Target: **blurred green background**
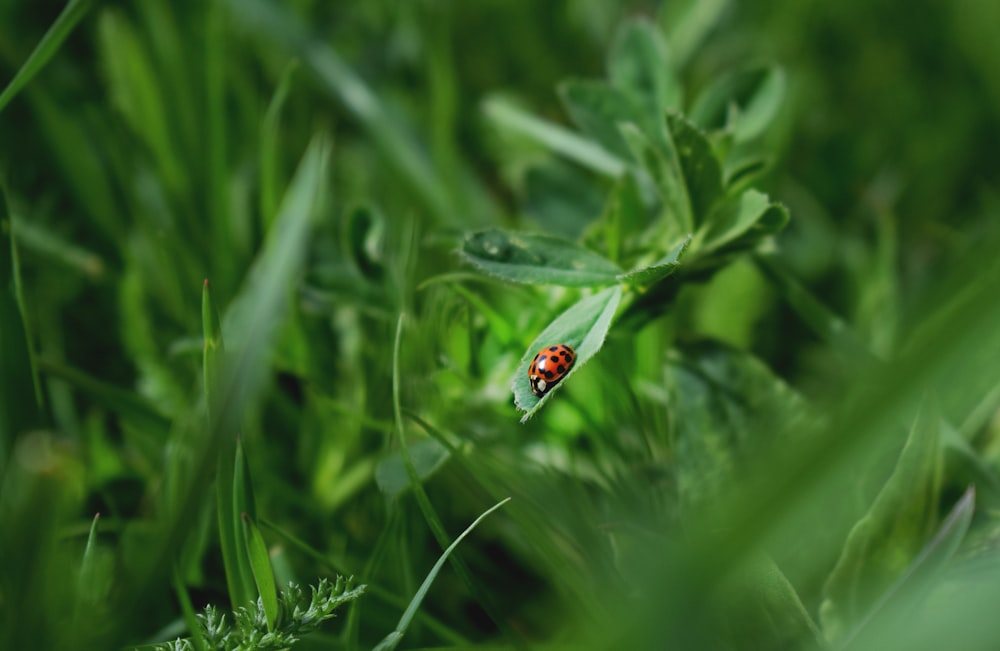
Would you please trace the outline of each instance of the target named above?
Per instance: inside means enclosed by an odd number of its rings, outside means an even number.
[[[387,0],[329,2],[248,0],[100,2],[63,3],[0,0],[0,84],[15,78],[49,30],[68,29],[24,88],[0,105],[0,186],[5,194],[0,433],[0,639],[4,648],[129,648],[185,636],[178,584],[201,606],[231,604],[215,522],[215,456],[239,431],[275,575],[307,585],[340,572],[370,586],[365,596],[302,648],[369,648],[389,632],[448,541],[502,497],[515,498],[469,536],[437,579],[403,643],[405,648],[562,645],[566,648],[987,648],[1000,632],[986,614],[997,589],[973,578],[995,576],[1000,326],[996,247],[1000,233],[1000,3],[972,0],[917,7],[900,1],[846,2]],[[499,99],[574,131],[557,89],[565,79],[602,77],[619,26],[641,16],[662,30],[687,111],[712,83],[750,65],[777,65],[787,83],[779,112],[760,139],[769,163],[754,185],[790,209],[789,227],[765,246],[785,285],[744,255],[710,277],[683,286],[651,321],[614,329],[601,352],[533,419],[521,426],[510,395],[511,376],[526,346],[576,295],[559,288],[509,285],[474,274],[454,253],[467,231],[491,226],[556,234],[600,248],[612,182],[504,129],[485,107]],[[282,206],[310,143],[323,141],[331,152],[310,234],[284,258],[260,256],[268,237],[281,242]],[[217,397],[204,379],[202,291],[207,278],[225,340],[260,343]],[[839,558],[855,561],[861,598],[845,608],[828,578]],[[892,532],[853,552],[847,532],[866,515]],[[80,567],[90,521],[100,511],[96,547],[84,581]],[[845,341],[818,330],[806,315],[840,316]],[[424,485],[414,492],[400,450],[402,431]],[[916,604],[929,611],[921,637],[900,623]],[[823,610],[832,602],[858,634],[843,636]],[[254,262],[288,283],[283,294],[250,272]],[[956,506],[960,526],[946,517],[971,484],[976,508]]]

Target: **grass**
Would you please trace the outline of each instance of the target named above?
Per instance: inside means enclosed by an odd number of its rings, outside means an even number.
[[[997,84],[992,4],[981,2],[916,15],[893,0],[802,9],[790,1],[761,7],[724,2],[392,3],[163,2],[50,4],[14,0],[0,9],[0,514],[0,649],[404,648],[992,649],[997,631],[1000,355]],[[541,399],[530,392],[525,369],[540,347],[573,345],[578,357],[566,377]],[[892,34],[874,29],[893,16]]]

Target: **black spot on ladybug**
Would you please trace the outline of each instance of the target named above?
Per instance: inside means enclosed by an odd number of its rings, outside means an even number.
[[[554,362],[555,363],[559,362],[559,357],[554,355],[549,357],[550,361]]]
[[[561,374],[560,375],[565,373],[566,372],[566,368],[564,365],[560,364],[557,368],[557,373]]]
[[[559,347],[557,346],[553,346],[549,348],[549,351],[553,352],[557,351]]]
[[[552,378],[555,374],[554,375],[553,371],[546,370],[541,374],[544,375],[546,379],[552,379]]]

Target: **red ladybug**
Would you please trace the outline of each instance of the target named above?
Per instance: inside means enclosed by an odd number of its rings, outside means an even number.
[[[574,364],[576,355],[572,347],[565,344],[558,344],[543,349],[535,356],[528,369],[528,377],[531,390],[537,397],[541,398],[547,393],[567,374]]]

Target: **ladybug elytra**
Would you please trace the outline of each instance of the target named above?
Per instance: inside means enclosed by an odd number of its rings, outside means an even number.
[[[536,355],[529,366],[528,373],[529,384],[533,394],[540,398],[550,391],[571,369],[575,361],[576,354],[572,347],[565,344],[559,344],[544,348]]]

